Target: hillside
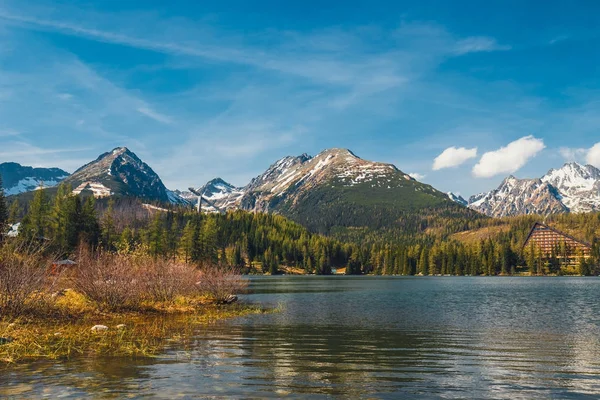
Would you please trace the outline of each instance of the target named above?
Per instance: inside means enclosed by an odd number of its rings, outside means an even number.
[[[223,210],[240,209],[256,212],[278,213],[298,222],[312,231],[327,234],[345,235],[345,229],[364,228],[368,230],[398,229],[416,233],[424,233],[438,217],[481,218],[478,214],[450,200],[447,195],[430,186],[417,181],[393,165],[365,160],[346,149],[328,149],[313,157],[305,154],[295,157],[289,156],[277,161],[243,188],[230,188],[226,191],[221,191],[214,204]]]

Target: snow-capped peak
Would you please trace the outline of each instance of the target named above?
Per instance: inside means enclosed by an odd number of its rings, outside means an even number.
[[[447,194],[450,199],[455,202],[464,206],[467,206],[468,204],[468,203],[461,195],[453,193],[454,192],[448,192]]]
[[[600,209],[600,170],[591,165],[582,165],[578,163],[573,162],[565,164],[561,169],[553,169],[540,179],[550,184],[558,190],[561,196],[562,201],[572,212],[588,212]]]
[[[469,201],[469,207],[491,216],[503,216],[536,213],[541,214],[571,212],[587,212],[600,210],[600,170],[593,166],[571,162],[558,169],[552,169],[540,179],[519,179],[511,175],[505,179],[498,188],[488,193],[472,196]]]

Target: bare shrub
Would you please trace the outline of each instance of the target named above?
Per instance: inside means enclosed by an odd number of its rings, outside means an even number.
[[[43,292],[46,284],[48,260],[42,254],[41,249],[25,244],[6,244],[0,247],[0,315],[20,316],[26,313],[36,311],[36,309],[45,306],[45,298]]]
[[[95,253],[82,247],[79,252],[77,270],[73,281],[75,289],[97,304],[101,309],[113,311],[139,308],[144,299],[140,272],[137,268],[132,257],[104,252]]]
[[[167,259],[155,258],[142,254],[119,254],[103,252],[94,253],[82,248],[79,256],[77,269],[74,279],[74,288],[98,305],[101,309],[110,311],[143,309],[151,303],[164,302],[173,302],[180,296],[191,298],[200,295],[204,295],[219,303],[224,303],[233,295],[240,293],[246,288],[247,282],[241,278],[237,269],[223,265],[209,265],[200,270],[196,266]]]
[[[238,269],[234,267],[225,265],[208,265],[203,268],[200,279],[197,283],[198,290],[203,294],[206,295],[218,303],[224,303],[232,296],[242,293],[247,287],[248,283],[240,274]]]
[[[179,263],[171,260],[161,259],[155,259],[147,258],[144,263],[144,282],[145,290],[149,297],[155,301],[166,302],[173,301],[178,296],[186,296],[194,294],[195,290],[195,283],[199,280],[200,274],[196,267],[185,263]]]

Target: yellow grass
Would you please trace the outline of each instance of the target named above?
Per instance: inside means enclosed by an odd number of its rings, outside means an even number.
[[[474,243],[494,237],[501,233],[507,232],[510,230],[510,226],[507,224],[504,225],[492,226],[473,230],[460,232],[455,234],[451,235],[451,238],[459,241],[465,243]]]
[[[0,363],[11,363],[31,359],[59,359],[77,356],[103,356],[150,357],[162,351],[167,343],[177,343],[184,348],[194,335],[199,326],[211,324],[224,319],[256,313],[261,313],[273,311],[250,305],[237,304],[224,306],[209,303],[206,299],[191,299],[179,298],[171,304],[148,304],[144,312],[114,313],[101,312],[81,295],[71,290],[56,300],[47,316],[23,317],[15,319],[7,318],[0,320],[0,337],[14,339],[9,344],[0,344]],[[104,325],[110,328],[106,331],[98,332],[91,331],[94,325]],[[120,324],[125,324],[125,328],[116,328]]]

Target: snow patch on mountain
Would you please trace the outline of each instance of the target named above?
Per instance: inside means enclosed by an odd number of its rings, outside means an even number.
[[[447,194],[450,199],[451,200],[455,202],[464,206],[466,206],[468,205],[468,201],[464,199],[461,195],[456,194],[452,192],[448,192]]]
[[[5,194],[9,196],[31,191],[37,190],[43,187],[46,188],[55,186],[69,175],[58,177],[52,180],[43,180],[38,178],[30,177],[24,178],[18,181],[16,185],[5,189]]]
[[[498,188],[489,192],[472,196],[469,200],[469,207],[490,216],[498,217],[529,214],[550,214],[570,212],[577,213],[600,211],[600,170],[590,165],[583,166],[577,163],[568,163],[559,169],[552,169],[540,179],[518,179],[513,176],[506,178]]]

